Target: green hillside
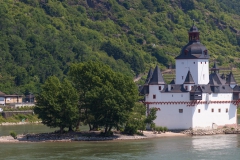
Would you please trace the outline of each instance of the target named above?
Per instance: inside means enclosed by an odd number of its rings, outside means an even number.
[[[211,63],[216,58],[220,66],[225,67],[234,66],[239,68],[240,64],[238,58],[240,54],[240,35],[239,37],[240,15],[239,9],[240,3],[236,0],[128,0],[17,0],[1,0],[0,5],[0,90],[7,93],[38,93],[40,84],[44,82],[48,76],[55,75],[61,78],[67,75],[69,67],[72,63],[90,60],[99,60],[109,65],[115,70],[133,77],[141,73],[146,73],[150,66],[154,66],[158,63],[162,69],[166,69],[170,64],[174,64],[174,57],[179,54],[180,50],[188,41],[187,32],[193,23],[191,19],[195,19],[197,26],[201,32],[201,41],[208,49],[211,55]]]

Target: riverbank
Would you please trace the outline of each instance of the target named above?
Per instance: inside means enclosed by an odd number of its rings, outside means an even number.
[[[41,123],[41,121],[29,122],[25,122],[27,121],[23,122],[4,122],[0,123],[0,125],[4,126],[13,125],[20,125],[33,124],[37,124]]]
[[[118,133],[114,133],[114,135],[109,137],[102,137],[100,136],[100,132],[75,132],[63,134],[51,133],[33,134],[21,135],[17,135],[17,139],[12,138],[14,137],[8,136],[4,136],[0,137],[0,143],[19,143],[38,142],[63,142],[82,141],[102,141],[131,140],[135,140],[152,138],[169,137],[184,136],[188,136],[185,134],[181,133],[167,132],[159,134],[156,134],[151,131],[143,131],[143,135],[126,135]]]

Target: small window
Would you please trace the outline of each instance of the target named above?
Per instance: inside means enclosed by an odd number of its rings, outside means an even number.
[[[198,109],[198,113],[202,112],[200,111],[202,110]]]
[[[156,95],[154,93],[153,98],[154,99],[156,99]]]
[[[205,78],[205,74],[203,74],[203,81]]]
[[[228,113],[228,109],[226,109],[226,113]]]
[[[192,63],[195,64],[195,62]]]
[[[185,86],[185,89],[188,90],[188,86]]]
[[[182,76],[182,81],[184,78],[184,76]]]
[[[219,114],[221,111],[221,109],[218,109]]]
[[[210,110],[213,112],[214,112],[214,109]]]
[[[205,63],[206,65],[206,60]]]
[[[173,95],[172,96],[173,98]]]
[[[183,109],[179,109],[179,113],[183,113]]]
[[[191,91],[193,88],[193,86],[191,86]]]
[[[202,62],[201,63],[202,65]]]
[[[180,96],[183,97],[183,95]]]
[[[162,90],[161,86],[159,86],[159,90]]]

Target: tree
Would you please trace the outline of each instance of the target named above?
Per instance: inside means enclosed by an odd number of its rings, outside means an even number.
[[[132,112],[131,112],[125,127],[124,132],[128,134],[136,134],[137,132],[137,130],[145,130],[146,128],[146,122],[145,124],[146,118],[146,108],[143,104],[139,103],[135,103],[134,107]]]
[[[94,62],[91,61],[83,63],[71,65],[69,74],[74,83],[79,95],[79,112],[81,116],[80,120],[84,121],[89,124],[90,130],[96,127],[101,126],[105,127],[105,134],[108,134],[113,127],[119,128],[118,127],[125,124],[129,116],[129,114],[132,110],[134,106],[135,101],[137,100],[138,94],[137,88],[132,79],[120,73],[117,73],[111,70],[110,67],[99,62]]]
[[[156,113],[157,113],[157,109],[155,108],[150,108],[149,112],[145,121],[145,123],[149,124],[151,127],[152,128],[156,127],[155,126],[155,123],[153,121],[157,118]]]
[[[78,111],[77,104],[78,100],[78,96],[76,91],[71,84],[67,79],[64,79],[62,83],[61,83],[57,77],[53,76],[48,78],[44,84],[43,84],[41,93],[37,96],[37,103],[35,109],[34,107],[34,111],[42,121],[42,123],[50,127],[60,127],[60,132],[62,133],[64,128],[68,127],[70,131],[76,124],[79,116]]]

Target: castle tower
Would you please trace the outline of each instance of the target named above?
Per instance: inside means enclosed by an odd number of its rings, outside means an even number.
[[[195,83],[200,85],[203,84],[208,84],[209,82],[209,55],[208,51],[205,46],[200,43],[200,39],[199,35],[200,33],[194,23],[193,25],[188,32],[189,36],[189,41],[187,45],[182,48],[180,55],[175,58],[176,60],[176,84],[183,84],[188,72],[189,69],[190,71],[193,79]]]

